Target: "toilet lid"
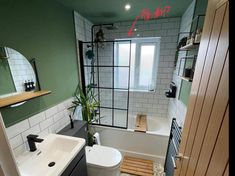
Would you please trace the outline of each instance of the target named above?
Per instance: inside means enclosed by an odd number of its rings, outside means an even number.
[[[86,147],[86,157],[87,163],[91,165],[95,165],[97,167],[107,168],[111,168],[115,167],[119,165],[122,159],[121,153],[116,149],[109,147],[102,146],[98,145],[93,145],[93,147]]]

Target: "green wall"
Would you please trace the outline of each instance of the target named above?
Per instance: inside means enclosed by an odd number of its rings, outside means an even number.
[[[14,83],[12,77],[8,61],[7,60],[7,59],[0,58],[0,95],[11,93],[16,91]]]
[[[76,54],[76,45],[73,16],[73,12],[55,1],[39,0],[0,0],[0,46],[7,46],[15,49],[24,55],[27,59],[35,58],[40,82],[42,89],[51,90],[52,94],[31,100],[19,107],[11,108],[10,107],[1,109],[1,111],[6,127],[10,126],[52,106],[59,103],[72,96],[78,82],[78,74]]]
[[[188,103],[189,97],[191,89],[191,84],[192,86],[191,82],[190,82],[183,80],[182,79],[181,86],[179,96],[179,98],[187,107]]]

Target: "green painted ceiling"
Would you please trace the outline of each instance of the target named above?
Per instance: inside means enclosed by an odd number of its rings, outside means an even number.
[[[170,13],[167,14],[167,17],[177,17],[182,16],[182,15],[185,11],[192,1],[193,0],[56,0],[68,7],[74,10],[75,10],[83,16],[85,17],[95,24],[115,22],[131,20],[134,20],[140,13],[142,9],[149,8],[151,13],[153,14],[154,10],[158,7],[159,7],[163,8],[166,4],[167,5],[171,6]],[[131,8],[129,11],[125,11],[124,7],[126,3],[127,3],[131,4]]]

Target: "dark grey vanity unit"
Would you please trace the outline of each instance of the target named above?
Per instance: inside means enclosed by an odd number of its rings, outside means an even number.
[[[86,160],[85,149],[85,145],[83,148],[73,160],[63,173],[61,176],[87,176],[87,169]],[[86,140],[86,146],[87,144],[87,123],[83,121],[79,121],[78,120],[74,121],[74,128],[71,129],[70,124],[68,125],[60,131],[59,130],[58,134],[70,136],[76,137],[83,138]]]

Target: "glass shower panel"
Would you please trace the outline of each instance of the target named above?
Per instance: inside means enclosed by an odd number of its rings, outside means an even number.
[[[101,87],[103,87],[112,89],[113,87],[113,68],[111,67],[99,67],[99,87],[103,88]]]
[[[128,83],[129,79],[129,68],[123,67],[115,67],[114,70],[114,88],[124,89],[128,89],[129,85],[128,87],[129,81]]]
[[[102,108],[100,108],[100,124],[103,125],[112,125],[112,109]]]
[[[127,111],[120,110],[116,110],[115,108],[114,113],[114,126],[122,127],[126,127],[127,123]]]
[[[106,42],[104,48],[98,48],[98,52],[96,54],[98,57],[98,65],[101,66],[113,66],[113,42]]]
[[[127,109],[128,91],[120,90],[115,90],[114,93],[114,108],[125,109]]]
[[[128,109],[129,95],[129,87],[130,57],[130,53],[131,49],[130,40],[126,41],[105,41],[103,47],[98,47],[99,45],[95,42],[84,42],[79,43],[79,47],[81,43],[82,43],[82,59],[81,67],[83,67],[81,71],[85,78],[82,79],[82,85],[87,87],[88,85],[92,85],[95,95],[97,95],[96,99],[100,102],[100,106],[98,108],[98,113],[97,117],[101,118],[94,124],[123,128],[127,128]],[[121,47],[121,50],[117,53],[116,47]],[[120,45],[116,44],[120,42]]]
[[[99,90],[100,94],[100,105],[101,107],[105,107],[112,108],[112,90],[110,89],[101,89]]]

